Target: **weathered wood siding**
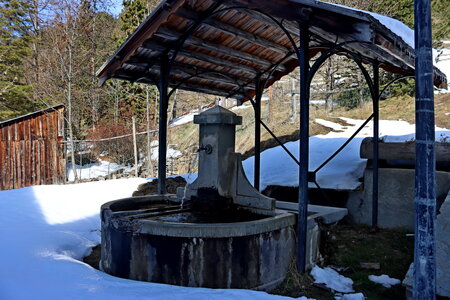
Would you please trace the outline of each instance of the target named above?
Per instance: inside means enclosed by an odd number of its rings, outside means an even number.
[[[63,150],[64,131],[63,106],[58,106],[51,109],[38,112],[1,123],[0,124],[0,190],[5,190],[18,188],[35,185],[64,183],[66,178],[65,169],[65,158]]]

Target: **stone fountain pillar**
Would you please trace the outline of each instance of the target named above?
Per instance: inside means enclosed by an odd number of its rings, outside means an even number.
[[[275,208],[275,200],[259,193],[249,182],[243,170],[240,153],[235,153],[235,126],[242,124],[242,117],[238,116],[232,112],[220,106],[216,106],[198,115],[194,116],[194,123],[200,125],[199,138],[199,159],[198,178],[190,185],[185,188],[181,188],[177,191],[177,195],[193,202],[194,206],[201,209],[210,210],[225,209],[234,204],[261,210],[273,211]]]

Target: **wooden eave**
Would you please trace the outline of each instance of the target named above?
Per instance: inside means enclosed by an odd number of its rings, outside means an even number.
[[[311,33],[310,50],[310,59],[337,43],[359,41],[346,44],[343,48],[367,63],[377,62],[387,71],[403,75],[414,75],[414,50],[403,40],[373,17],[367,13],[318,1],[303,0],[164,0],[120,47],[97,72],[100,86],[110,78],[153,84],[157,84],[159,80],[160,57],[164,52],[171,58],[176,53],[170,75],[169,86],[191,91],[200,92],[238,99],[244,101],[255,94],[255,81],[258,76],[266,78],[273,67],[278,65],[268,80],[267,87],[294,70],[298,65],[294,49],[287,36],[273,21],[270,16],[282,23],[286,31],[290,33],[296,44],[298,44],[298,22],[307,22]],[[446,76],[435,67],[434,72],[434,84],[438,87],[446,86]],[[189,35],[187,34],[197,21],[215,8],[223,11],[206,19]],[[187,36],[184,42],[179,42]]]
[[[3,121],[0,122],[0,128],[8,126],[14,123],[20,122],[26,119],[34,117],[58,110],[65,107],[64,104],[60,104],[40,110],[33,112],[14,118]]]

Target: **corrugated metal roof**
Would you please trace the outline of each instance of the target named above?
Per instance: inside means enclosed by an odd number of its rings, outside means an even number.
[[[100,85],[110,78],[154,84],[159,81],[161,53],[167,53],[174,61],[171,71],[169,86],[188,90],[245,100],[243,88],[248,96],[253,96],[257,76],[267,76],[272,68],[279,64],[269,79],[267,86],[294,70],[298,65],[294,49],[288,37],[283,31],[271,18],[281,22],[298,46],[298,22],[308,22],[311,35],[310,48],[310,58],[338,43],[354,41],[360,42],[346,44],[343,48],[355,54],[367,63],[379,62],[381,67],[391,72],[406,75],[414,75],[414,49],[377,19],[368,13],[317,1],[302,0],[167,0],[162,2],[103,66],[97,73]],[[434,84],[441,87],[446,81],[445,75],[435,68],[434,73]]]

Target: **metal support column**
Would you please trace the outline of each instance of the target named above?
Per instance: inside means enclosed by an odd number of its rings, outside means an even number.
[[[255,142],[254,149],[254,186],[259,192],[260,186],[260,154],[261,150],[260,148],[261,130],[260,125],[261,127],[261,101],[263,90],[262,92],[262,87],[261,80],[259,76],[257,76],[255,84],[255,103],[254,107],[255,117],[255,127],[254,138]]]
[[[415,71],[416,81],[415,85],[416,97],[416,156],[415,179],[415,210],[416,214],[415,231],[414,264],[413,298],[422,300],[429,299],[435,299],[436,287],[435,227],[436,209],[435,176],[435,134],[433,80],[433,73],[431,27],[431,0],[414,0],[415,18]]]
[[[308,83],[309,61],[309,37],[308,26],[305,24],[299,23],[300,34],[299,35],[300,42],[299,55],[300,77],[300,154],[299,181],[299,199],[298,230],[297,234],[298,240],[298,248],[297,267],[300,272],[305,272],[306,268],[306,253],[307,231],[307,218],[308,196],[308,178],[309,156],[309,87]]]
[[[373,172],[372,209],[372,228],[376,228],[378,224],[378,196],[379,186],[378,182],[379,176],[379,97],[380,99],[379,90],[379,64],[374,62],[373,67],[373,87],[374,91],[373,104]]]
[[[167,119],[168,97],[169,64],[169,62],[167,54],[163,54],[161,57],[161,67],[160,71],[159,92],[159,133],[158,156],[158,194],[166,194],[166,165],[167,143]]]

